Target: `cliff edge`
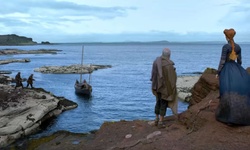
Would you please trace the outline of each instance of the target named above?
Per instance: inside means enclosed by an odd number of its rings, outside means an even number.
[[[30,45],[37,44],[37,42],[34,42],[32,38],[28,38],[23,36],[19,36],[15,34],[10,34],[6,35],[0,35],[0,45]]]

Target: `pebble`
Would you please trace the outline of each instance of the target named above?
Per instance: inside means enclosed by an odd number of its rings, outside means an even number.
[[[124,137],[127,139],[132,137],[132,134],[128,134]]]

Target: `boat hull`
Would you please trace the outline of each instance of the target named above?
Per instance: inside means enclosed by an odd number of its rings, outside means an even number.
[[[75,84],[75,93],[79,95],[87,96],[91,96],[92,91],[92,87],[90,86],[86,88],[85,86],[84,88],[82,84]]]

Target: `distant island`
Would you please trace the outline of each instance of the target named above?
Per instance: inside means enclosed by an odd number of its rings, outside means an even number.
[[[15,34],[9,34],[7,35],[0,35],[0,45],[31,45],[36,44],[38,43],[32,40],[34,39],[26,37],[23,36],[19,36]]]
[[[16,35],[17,34],[9,34],[7,35],[0,35],[0,45],[33,45],[38,44],[37,42],[33,41],[33,39],[28,37]],[[48,41],[42,41],[41,44],[52,44]]]
[[[44,45],[51,44],[50,42],[46,41],[42,41],[41,44],[46,44]]]

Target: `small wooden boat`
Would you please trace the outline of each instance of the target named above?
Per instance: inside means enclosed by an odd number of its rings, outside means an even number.
[[[78,79],[75,84],[75,93],[80,95],[87,96],[91,96],[92,90],[92,86],[87,83],[81,82],[83,83],[78,82]]]
[[[90,84],[90,80],[91,72],[89,72],[89,83],[87,83],[85,79],[82,82],[82,72],[81,70],[80,77],[80,81],[76,80],[74,87],[75,89],[75,93],[79,95],[86,96],[90,97],[92,92],[92,86]],[[83,69],[83,54],[84,48],[82,45],[82,54],[81,65],[81,69]]]

